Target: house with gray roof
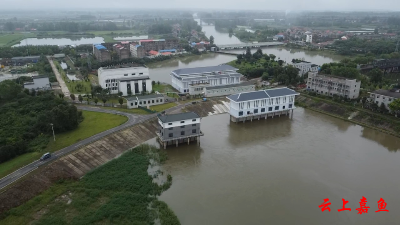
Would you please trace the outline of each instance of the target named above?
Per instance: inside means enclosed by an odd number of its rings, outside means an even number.
[[[158,140],[165,150],[167,145],[176,144],[177,147],[179,143],[188,143],[188,144],[192,141],[197,141],[198,145],[200,142],[200,136],[204,135],[200,129],[201,117],[194,112],[184,112],[186,113],[170,114],[158,114],[158,122],[159,126],[157,132]]]
[[[400,89],[396,89],[388,90],[379,89],[369,93],[370,95],[370,100],[375,103],[379,106],[381,106],[381,104],[384,104],[385,105],[388,110],[389,108],[389,104],[393,102],[395,99],[399,99],[400,97]]]
[[[202,93],[204,87],[221,86],[240,83],[240,79],[243,75],[237,72],[238,69],[228,65],[221,65],[217,66],[202,67],[190,68],[185,68],[179,69],[172,71],[170,75],[172,80],[172,86],[176,89],[181,93],[187,93],[193,95]]]
[[[294,103],[295,97],[298,93],[291,89],[285,87],[283,88],[279,88],[256,91],[249,92],[245,92],[237,94],[231,95],[226,98],[230,100],[229,108],[229,112],[231,116],[231,121],[235,122],[263,118],[267,119],[269,117],[279,116],[283,114],[288,115],[290,110],[291,110],[293,114],[293,109],[295,109]]]
[[[128,109],[137,108],[140,106],[143,107],[151,107],[149,106],[164,104],[165,102],[165,97],[161,94],[151,94],[149,95],[138,95],[126,98],[127,102],[127,107]]]

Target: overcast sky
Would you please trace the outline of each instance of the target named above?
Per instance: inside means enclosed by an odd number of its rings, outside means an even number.
[[[312,0],[236,0],[202,0],[198,1],[182,0],[149,0],[151,1],[137,0],[0,0],[1,6],[0,11],[6,9],[12,10],[19,9],[69,9],[67,8],[102,9],[118,8],[129,9],[136,9],[140,8],[147,9],[155,8],[176,9],[205,9],[207,8],[211,10],[215,9],[219,10],[224,9],[234,10],[235,9],[262,10],[327,10],[332,11],[336,10],[355,11],[360,11],[365,10],[370,11],[379,10],[400,11],[400,0]]]

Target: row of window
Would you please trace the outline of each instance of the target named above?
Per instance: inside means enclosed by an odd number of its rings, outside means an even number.
[[[255,90],[252,88],[242,88],[240,89],[233,89],[227,90],[229,89],[219,90],[209,90],[206,92],[211,93],[221,93],[229,91],[234,91],[239,92],[244,91],[248,91],[248,89]]]
[[[196,119],[192,119],[192,122],[196,122]],[[185,123],[185,121],[180,121],[181,124]],[[172,125],[174,123],[168,123],[168,125]]]
[[[192,130],[192,134],[194,134],[198,132],[196,131],[198,130],[194,129]],[[180,132],[181,136],[185,135],[185,131],[182,131]],[[169,137],[173,137],[173,133],[169,133]]]
[[[130,74],[132,75],[133,76],[137,74],[135,73]],[[124,74],[124,76],[128,76],[129,74]],[[143,73],[139,73],[139,75],[143,75]]]
[[[118,83],[107,84],[106,82],[106,87],[117,86],[118,86]]]
[[[247,111],[247,115],[262,113],[265,113],[266,112],[266,108],[261,108],[260,112],[259,113],[259,109],[254,109],[253,112],[249,111]],[[273,107],[268,107],[268,112],[271,112],[273,109]],[[243,116],[243,111],[239,111],[239,116]],[[275,106],[275,107],[274,111],[279,110],[279,106]],[[292,104],[289,104],[288,109],[292,108]],[[282,110],[286,109],[286,106],[282,106]]]
[[[185,128],[185,125],[181,125],[183,126],[180,126],[180,128]],[[168,128],[168,130],[173,130],[173,127],[169,127],[171,128]],[[196,125],[197,124],[192,124],[192,127],[195,127]]]
[[[260,100],[252,101],[252,105],[250,101],[246,103],[247,107],[248,108],[252,108],[259,107],[261,103],[261,107],[263,107],[267,105],[268,102],[268,105],[272,105],[285,104],[289,99],[289,102],[293,102],[294,100],[294,96],[290,96],[288,100],[287,97],[275,98],[266,99]],[[243,102],[239,103],[239,109],[244,109],[245,103],[246,102]],[[254,107],[251,107],[252,106]]]
[[[380,98],[380,95],[376,95],[376,98]],[[388,101],[392,101],[392,98],[388,98]],[[385,100],[385,98],[386,97],[382,96],[382,99]],[[374,97],[374,95],[371,96]]]
[[[156,99],[156,102],[154,99],[150,101],[149,99],[147,102],[147,104],[154,103],[163,102],[163,99]],[[146,101],[139,101],[139,105],[146,105]],[[137,104],[138,106],[138,102],[137,101],[134,102],[136,106]],[[131,103],[131,106],[133,106],[133,103]]]
[[[108,79],[104,82],[108,83],[112,82],[116,82],[116,79],[110,79],[112,80]]]

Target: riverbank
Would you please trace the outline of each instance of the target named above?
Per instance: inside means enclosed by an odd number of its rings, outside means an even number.
[[[164,202],[157,200],[159,195],[170,187],[172,183],[172,177],[166,174],[160,169],[160,165],[166,161],[167,157],[166,153],[153,146],[141,145],[128,151],[121,156],[92,171],[79,181],[70,180],[58,180],[56,184],[41,194],[24,204],[4,214],[0,224],[28,224],[34,222],[41,224],[88,224],[99,223],[128,224],[133,221],[143,224],[151,224],[157,220],[162,224],[180,224],[176,216]]]
[[[312,96],[303,93],[296,98],[296,106],[298,106],[312,110],[321,113],[353,123],[379,131],[388,134],[398,137],[400,137],[400,122],[397,118],[379,114],[365,109],[361,109],[354,107],[338,103],[328,100]]]

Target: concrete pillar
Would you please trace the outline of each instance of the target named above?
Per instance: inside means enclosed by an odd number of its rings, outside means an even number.
[[[188,146],[190,142],[190,138],[188,138]]]
[[[291,119],[293,119],[293,112],[294,112],[292,108]]]
[[[281,114],[281,113],[280,111],[279,114],[279,118]]]
[[[163,145],[164,145],[164,149],[166,149],[166,142],[164,142]]]
[[[251,118],[251,123],[253,119],[253,116],[251,116],[250,120]]]
[[[260,117],[262,116],[258,116],[258,120],[260,120]]]
[[[176,140],[176,147],[178,147],[178,140]]]
[[[200,136],[198,136],[196,137],[198,146],[200,146]]]

